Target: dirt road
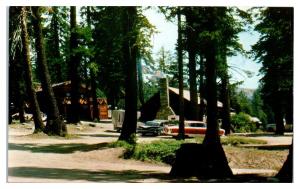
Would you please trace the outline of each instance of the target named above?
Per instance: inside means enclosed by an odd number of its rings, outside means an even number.
[[[107,148],[106,143],[118,140],[119,133],[113,132],[111,123],[103,123],[90,126],[88,122],[78,126],[72,125],[67,127],[70,135],[75,134],[77,135],[68,139],[63,139],[59,137],[49,137],[43,134],[32,135],[32,124],[22,125],[11,125],[9,130],[8,171],[8,182],[197,182],[196,178],[178,180],[174,180],[168,176],[171,166],[164,164],[156,164],[131,160],[125,160],[120,157],[124,151],[120,148]],[[263,172],[272,175],[276,174],[276,170],[248,169],[241,169],[235,166],[236,159],[232,159],[231,165],[234,173],[241,173]],[[139,137],[138,142],[157,140],[157,137]],[[288,152],[284,152],[279,162],[282,164]],[[160,137],[161,140],[169,137]]]

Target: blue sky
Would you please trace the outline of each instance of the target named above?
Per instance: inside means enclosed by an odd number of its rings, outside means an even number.
[[[155,34],[152,39],[153,45],[153,54],[154,56],[163,45],[165,49],[175,53],[175,46],[177,38],[177,28],[176,23],[169,22],[165,20],[164,15],[152,9],[147,9],[144,13],[152,24],[155,25],[159,33]],[[261,65],[248,58],[238,55],[227,59],[229,65],[234,68],[229,70],[232,76],[232,82],[237,81],[245,81],[240,87],[246,88],[250,88],[254,89],[258,87],[260,76],[258,76]],[[242,43],[245,50],[250,50],[251,45],[255,44],[259,37],[258,32],[244,32],[239,35],[241,44]],[[246,74],[244,74],[242,70],[250,71],[253,73],[251,78],[248,78]]]

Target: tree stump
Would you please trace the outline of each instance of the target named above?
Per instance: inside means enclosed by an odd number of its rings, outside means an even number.
[[[170,175],[176,177],[190,177],[195,176],[200,179],[201,178],[229,178],[233,176],[233,174],[229,166],[224,152],[221,145],[218,148],[218,145],[207,145],[191,143],[181,144],[180,150],[179,148],[176,153],[176,158],[171,170]]]

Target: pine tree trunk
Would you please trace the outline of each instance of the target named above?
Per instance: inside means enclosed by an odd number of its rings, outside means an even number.
[[[229,85],[229,79],[227,67],[226,56],[224,57],[225,61],[225,65],[226,69],[224,71],[223,75],[221,79],[221,87],[222,85],[221,92],[222,100],[223,104],[222,113],[222,126],[225,131],[225,134],[228,135],[230,134],[231,130],[230,113],[230,108]]]
[[[202,55],[200,55],[200,84],[199,89],[200,97],[200,101],[199,116],[199,120],[202,121],[203,121],[203,115],[204,117],[206,107],[204,99],[206,98],[205,93],[206,95],[205,90],[205,83],[204,78],[205,69],[204,56]]]
[[[53,54],[55,59],[60,60],[60,56],[59,36],[58,19],[58,10],[56,6],[52,7],[53,11],[53,18],[51,19],[54,19],[53,25],[54,31],[54,46],[56,46],[52,49],[54,50]],[[56,62],[55,64],[55,68],[56,78],[55,82],[62,82],[63,80],[62,75],[61,62]]]
[[[70,112],[68,112],[67,118],[67,122],[76,124],[80,122],[80,113],[79,115],[80,107],[79,101],[80,97],[80,93],[79,91],[80,87],[80,83],[79,70],[80,59],[78,55],[79,54],[74,51],[78,48],[78,43],[76,27],[76,8],[75,6],[71,6],[70,19],[70,28],[71,32],[70,41],[70,56],[69,69],[70,67],[69,73],[71,81],[71,105]]]
[[[120,137],[119,136],[119,140],[123,140],[132,143],[136,143],[135,139],[137,115],[137,71],[136,64],[137,50],[137,46],[135,45],[137,37],[135,29],[136,20],[137,16],[137,7],[126,7],[124,11],[124,33],[125,39],[123,43],[124,60],[126,64],[127,70],[126,68],[125,95],[125,116]]]
[[[45,133],[52,135],[56,135],[63,136],[66,134],[66,126],[62,118],[62,116],[60,116],[59,111],[54,93],[51,85],[51,81],[47,63],[46,58],[45,50],[43,40],[42,27],[41,22],[40,7],[31,7],[34,18],[33,21],[34,30],[35,34],[35,40],[36,38],[35,44],[37,55],[37,64],[39,65],[40,69],[39,71],[42,73],[41,78],[42,88],[44,95],[45,93],[45,98],[47,106],[47,124],[45,129]]]
[[[25,122],[24,111],[25,113],[24,106],[25,102],[24,101],[24,94],[21,93],[22,89],[20,85],[20,81],[17,81],[18,85],[17,83],[18,94],[17,105],[18,106],[19,118],[20,123],[24,123]]]
[[[286,114],[285,119],[286,117],[286,123],[289,124],[293,124],[293,103],[294,105],[293,100],[293,90],[289,91],[289,92],[286,98],[287,98],[286,102],[287,100]]]
[[[214,44],[209,44],[211,45],[207,48],[211,51],[207,52],[206,59],[206,75],[207,83],[206,87],[207,97],[207,129],[204,142],[207,144],[212,143],[220,143],[220,138],[218,134],[218,130],[217,113],[218,112],[217,105],[217,95],[216,74],[216,57],[215,59],[216,53],[216,48]]]
[[[139,55],[137,58],[137,65],[138,81],[138,90],[139,100],[142,106],[145,103],[144,100],[143,82],[143,78],[142,65],[141,60]]]
[[[284,135],[284,130],[283,113],[281,108],[283,107],[281,106],[280,106],[277,104],[275,104],[273,109],[274,113],[275,121],[276,125],[276,129],[275,134],[280,135]]]
[[[292,143],[289,149],[289,153],[286,160],[283,165],[282,167],[276,176],[276,177],[280,179],[280,181],[285,182],[292,182],[293,180],[293,143]]]
[[[233,174],[230,168],[224,151],[221,144],[220,140],[217,117],[217,97],[216,74],[216,48],[214,44],[211,44],[209,53],[207,53],[206,71],[207,85],[207,128],[203,144],[208,157],[206,164],[210,165],[207,167],[211,167],[206,174],[210,175],[213,179],[215,177],[220,178],[227,177],[231,177]],[[198,177],[207,176],[205,175],[198,175]]]
[[[91,87],[93,110],[93,121],[99,121],[100,119],[98,104],[96,91],[97,87],[96,80],[96,73],[92,70],[90,70],[91,80]],[[87,24],[90,30],[91,28],[91,11],[90,6],[88,6],[86,7],[87,11]],[[95,57],[91,57],[93,56],[89,57],[91,62],[93,62],[94,58]],[[89,44],[90,46],[90,43]]]
[[[17,106],[17,107],[19,114],[19,119],[20,123],[24,123],[25,122],[24,111],[25,111],[24,108],[25,101],[24,100],[24,83],[23,78],[24,72],[23,68],[24,66],[20,64],[23,62],[21,49],[19,48],[16,49],[15,59],[13,62],[15,69],[14,79],[15,81],[15,86],[13,90],[15,90],[14,95],[15,93],[15,103]]]
[[[199,120],[199,113],[198,98],[197,91],[196,76],[197,78],[196,71],[196,46],[195,31],[194,31],[192,14],[190,8],[186,8],[186,21],[188,26],[187,27],[187,44],[189,59],[189,77],[190,93],[190,97],[192,117],[193,120]]]
[[[205,55],[206,53],[206,62],[205,66],[206,70],[206,76],[207,106],[207,128],[203,144],[209,157],[206,163],[212,168],[208,170],[211,177],[231,177],[233,174],[230,168],[224,151],[220,141],[219,131],[217,117],[217,111],[218,113],[217,104],[217,98],[216,69],[217,59],[216,61],[217,51],[217,41],[210,39],[207,43]],[[210,13],[208,18],[210,24],[209,29],[214,32],[216,26],[215,22],[217,15],[215,8],[208,8]]]
[[[29,97],[30,102],[30,106],[32,110],[35,127],[34,133],[35,131],[35,133],[43,131],[45,126],[44,125],[41,118],[41,113],[37,99],[34,87],[33,88],[32,75],[32,70],[30,61],[30,57],[29,52],[30,54],[29,43],[29,38],[27,30],[27,16],[26,7],[22,7],[21,10],[21,31],[22,29],[21,35],[23,47],[22,53],[23,52],[25,72],[25,80]]]
[[[178,25],[178,39],[177,43],[178,43],[177,49],[178,53],[178,62],[179,80],[179,130],[178,134],[177,139],[182,140],[184,140],[185,136],[184,123],[184,107],[183,88],[183,69],[182,50],[182,38],[181,19],[181,11],[179,6],[177,11]]]
[[[91,71],[91,90],[93,102],[93,119],[94,121],[98,121],[100,120],[99,111],[97,99],[96,90],[96,82],[95,73],[94,75],[93,71]]]

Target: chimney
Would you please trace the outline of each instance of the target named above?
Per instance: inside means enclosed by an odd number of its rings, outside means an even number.
[[[166,77],[159,79],[159,84],[160,90],[159,88],[160,94],[160,108],[156,115],[156,119],[160,119],[167,120],[169,115],[175,115],[175,114],[171,107],[170,108],[169,97],[168,80]]]

